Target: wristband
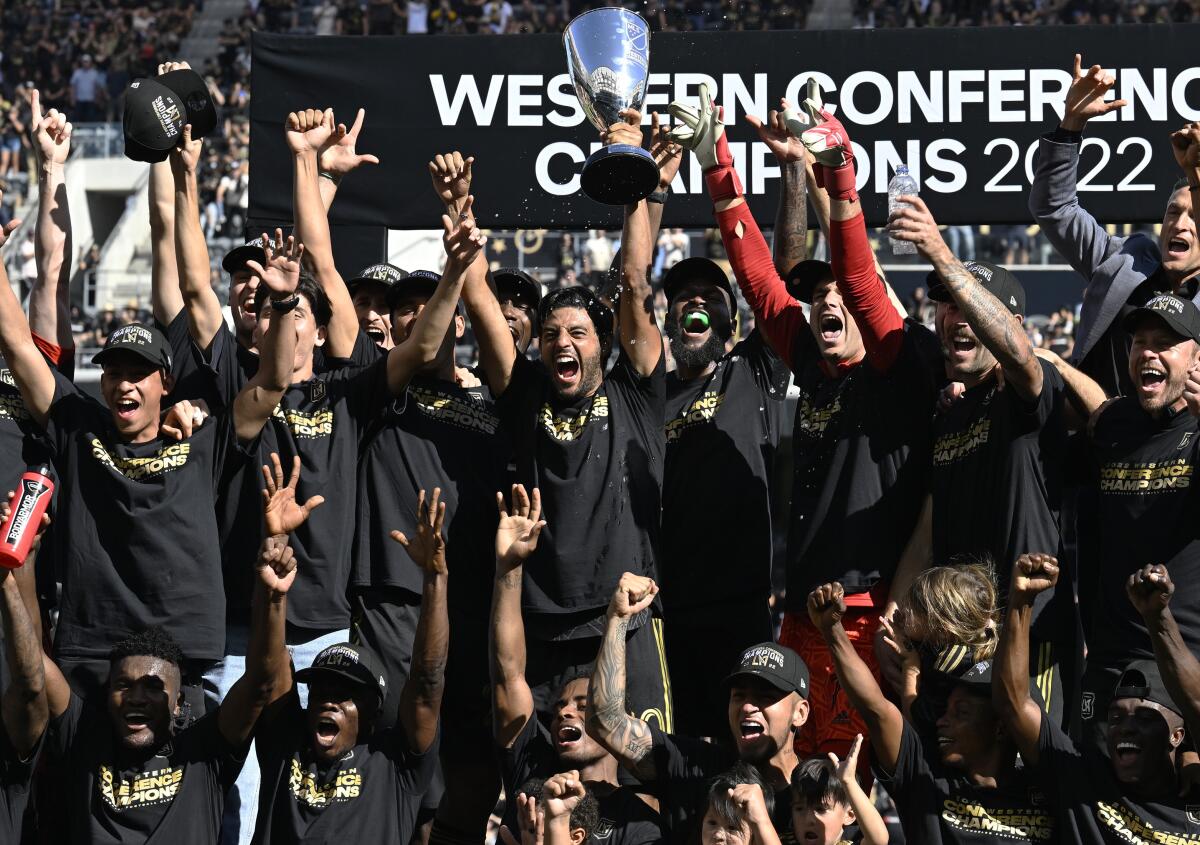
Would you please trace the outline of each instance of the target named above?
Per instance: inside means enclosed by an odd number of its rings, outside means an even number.
[[[1083,135],[1083,131],[1076,131],[1067,129],[1059,124],[1049,135],[1049,140],[1056,143],[1067,144],[1081,144]]]
[[[825,189],[832,199],[843,201],[852,202],[859,198],[855,187],[856,177],[852,161],[837,168],[832,168],[821,165],[814,166],[814,175],[819,186]]]
[[[318,173],[318,177],[324,178],[332,182],[336,186],[340,185],[340,182],[342,177],[327,171],[320,170]]]
[[[289,298],[283,299],[270,298],[269,302],[272,310],[278,313],[283,314],[289,313],[299,305],[300,297],[298,293],[293,293]]]
[[[668,196],[668,190],[654,191],[645,198],[648,202],[660,204],[665,204]]]
[[[704,172],[704,177],[707,189],[711,199],[714,203],[743,196],[744,190],[737,173],[732,165],[724,166],[719,165]]]

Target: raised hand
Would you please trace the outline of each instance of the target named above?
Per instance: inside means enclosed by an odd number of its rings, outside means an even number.
[[[612,597],[608,610],[608,618],[628,619],[648,608],[660,589],[652,578],[624,572]]]
[[[30,105],[31,109],[30,129],[34,148],[40,165],[49,164],[60,165],[65,163],[69,155],[73,125],[55,108],[43,115],[39,91],[35,88],[31,93]]]
[[[455,214],[460,212],[469,195],[472,178],[473,156],[463,157],[459,151],[436,155],[428,165],[435,194],[447,209],[453,209]]]
[[[844,590],[840,582],[832,582],[818,587],[811,592],[808,598],[807,607],[810,620],[823,634],[828,634],[835,626],[840,624],[842,618],[846,611],[846,606],[844,600]]]
[[[829,751],[828,756],[835,768],[835,775],[839,781],[847,785],[856,778],[856,771],[859,755],[863,742],[863,734],[857,734],[845,759],[840,761],[835,753]]]
[[[635,109],[627,108],[621,110],[618,114],[621,120],[600,131],[600,137],[603,145],[623,144],[633,146],[641,146],[643,141],[643,134],[641,128],[641,112]]]
[[[162,431],[180,441],[191,437],[194,430],[198,430],[207,418],[212,414],[204,399],[181,400],[172,405],[164,417],[160,427]]]
[[[1185,173],[1195,174],[1200,168],[1200,123],[1192,122],[1173,132],[1169,136],[1177,163]]]
[[[294,457],[290,479],[285,480],[279,455],[273,452],[271,455],[272,467],[262,466],[265,487],[262,492],[264,503],[264,516],[267,536],[273,536],[290,534],[306,521],[314,510],[324,502],[323,496],[313,496],[301,505],[296,498],[296,490],[301,471],[301,461],[298,455]]]
[[[281,228],[276,230],[274,244],[265,232],[261,238],[266,260],[265,266],[254,260],[248,260],[245,265],[266,290],[276,298],[284,297],[295,292],[299,281],[304,246],[295,240],[294,236],[288,236],[285,242]]]
[[[290,150],[296,154],[311,152],[319,154],[334,133],[334,117],[332,109],[310,109],[289,113],[285,123],[287,144]]]
[[[545,808],[545,819],[549,821],[565,817],[569,818],[570,814],[586,795],[586,790],[576,770],[554,775],[545,781],[542,793],[542,802]]]
[[[920,673],[920,657],[906,636],[901,632],[897,632],[893,618],[883,617],[880,621],[880,629],[883,633],[883,644],[894,654],[900,673],[900,686],[896,687],[898,692],[902,687],[904,674]]]
[[[807,115],[809,127],[801,132],[800,137],[803,144],[812,155],[816,163],[828,168],[840,168],[853,162],[853,151],[848,133],[838,118],[825,109],[818,84],[810,78],[807,88],[807,97],[801,105],[802,111]]]
[[[1061,124],[1063,128],[1072,131],[1081,131],[1088,120],[1106,114],[1127,104],[1125,100],[1104,101],[1104,95],[1115,85],[1115,77],[1106,73],[1100,65],[1092,65],[1086,73],[1081,72],[1081,54],[1074,54],[1072,84],[1068,90]]]
[[[172,149],[170,156],[173,171],[179,173],[194,174],[198,166],[203,146],[203,140],[199,138],[192,139],[192,126],[188,124],[183,127],[179,142],[176,147]]]
[[[318,154],[318,165],[320,170],[334,175],[339,179],[363,164],[379,164],[379,159],[373,154],[357,154],[356,145],[365,116],[365,109],[360,108],[352,126],[348,131],[344,123],[338,123],[329,138],[325,141]],[[330,110],[331,120],[333,116]]]
[[[416,519],[416,532],[411,540],[402,532],[394,529],[390,534],[391,538],[402,545],[413,561],[425,572],[443,574],[448,572],[445,555],[445,541],[442,531],[446,507],[444,502],[440,502],[441,488],[434,488],[431,500],[427,503],[425,489],[420,490],[419,494]]]
[[[742,783],[728,790],[728,794],[743,819],[753,827],[759,825],[771,823],[762,789],[758,784],[748,783]]]
[[[1126,590],[1131,602],[1143,618],[1148,620],[1161,615],[1166,611],[1174,592],[1175,587],[1165,566],[1157,563],[1143,567],[1131,575],[1127,581]]]
[[[544,838],[544,812],[538,805],[537,799],[523,792],[516,795],[518,829],[520,836],[519,841],[506,826],[500,826],[499,835],[504,845],[542,845]]]
[[[757,130],[759,137],[775,155],[780,163],[805,161],[805,148],[799,137],[808,125],[801,121],[786,99],[780,99],[781,110],[771,110],[765,123],[755,115],[747,114],[746,121]]]
[[[442,215],[442,221],[444,230],[443,242],[447,257],[446,274],[465,271],[475,259],[486,242],[486,238],[476,226],[471,214],[474,197],[468,194],[459,212],[457,221],[452,220],[449,215]]]
[[[916,195],[906,195],[898,198],[900,205],[890,214],[886,228],[889,234],[895,239],[909,242],[915,245],[922,256],[929,258],[948,250],[939,230],[938,225],[924,201]]]
[[[261,545],[256,562],[256,572],[259,579],[270,594],[283,595],[288,592],[295,580],[297,563],[292,549],[285,539],[268,534]]]
[[[702,170],[707,170],[716,166],[721,156],[718,156],[718,142],[724,138],[725,130],[721,109],[714,107],[707,84],[702,83],[700,87],[700,105],[698,109],[678,101],[670,103],[667,110],[683,125],[674,127],[668,134],[671,140],[692,151],[701,165]]]
[[[511,494],[512,504],[511,511],[506,510],[503,494],[497,491],[496,498],[500,516],[496,534],[496,546],[497,568],[505,572],[523,563],[535,551],[540,533],[546,522],[540,519],[540,490],[535,487],[530,497],[523,485],[513,484]]]
[[[1200,418],[1200,370],[1193,369],[1188,371],[1184,387],[1183,397],[1189,412],[1194,417]]]
[[[38,525],[34,541],[30,548],[30,555],[34,554],[40,545],[43,536],[46,530],[51,525],[51,517],[48,512],[44,512]],[[17,490],[10,490],[6,495],[6,499],[4,503],[0,504],[0,524],[6,524],[11,513],[12,502],[16,494]]]
[[[660,115],[656,112],[652,112],[652,130],[649,150],[659,168],[660,177],[658,191],[668,191],[682,162],[682,147],[671,139],[667,125],[660,122]]]
[[[1057,559],[1052,555],[1040,553],[1028,553],[1020,556],[1015,563],[1009,589],[1009,599],[1011,604],[1025,603],[1032,604],[1037,595],[1054,587],[1058,581],[1059,571]]]

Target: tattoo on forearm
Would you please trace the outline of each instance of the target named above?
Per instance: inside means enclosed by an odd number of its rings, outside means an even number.
[[[948,260],[938,261],[935,268],[949,289],[954,292],[961,308],[981,342],[1003,362],[1023,366],[1033,355],[1033,350],[1026,334],[1017,324],[1008,308],[982,286],[957,258],[951,256]]]
[[[807,203],[804,162],[792,162],[782,166],[783,184],[775,224],[773,239],[773,252],[777,267],[783,273],[807,256]]]
[[[628,620],[620,620],[612,630],[606,632],[595,666],[591,689],[593,711],[591,715],[607,736],[609,745],[620,759],[633,766],[637,775],[644,778],[652,777],[654,772],[653,757],[649,754],[652,744],[648,727],[644,722],[626,713],[625,688],[625,642],[629,624]]]

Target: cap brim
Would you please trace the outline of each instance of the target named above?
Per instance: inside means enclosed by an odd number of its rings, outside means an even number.
[[[368,681],[352,673],[336,667],[310,667],[295,671],[294,677],[296,681],[308,684],[312,681],[324,677],[335,677],[346,681],[364,689],[380,694],[378,685]]]
[[[520,276],[509,274],[492,274],[497,286],[498,292],[504,289],[515,291],[517,295],[525,298],[536,308],[541,298],[541,290],[528,280]]]
[[[733,684],[736,680],[744,678],[754,678],[765,682],[774,688],[785,693],[790,693],[795,692],[805,698],[804,693],[796,690],[793,686],[783,685],[774,676],[765,674],[750,670],[740,670],[725,677],[722,682],[722,687],[726,689]]]
[[[245,268],[247,260],[255,260],[261,264],[265,262],[265,251],[262,247],[248,244],[244,244],[229,251],[222,260],[222,269],[231,274]]]
[[[795,299],[806,304],[811,304],[813,293],[817,285],[825,281],[834,279],[832,265],[826,262],[814,259],[809,259],[795,264],[785,277],[785,285],[789,294]]]
[[[169,365],[147,348],[135,345],[123,346],[105,347],[92,357],[92,362],[101,366],[117,354],[124,353],[135,355],[139,357],[158,368],[167,369]]]
[[[733,292],[726,273],[717,265],[709,259],[698,257],[691,257],[677,262],[666,274],[663,280],[663,290],[669,302],[673,298],[678,289],[691,280],[699,280],[713,285],[725,291],[733,301]]]
[[[1177,316],[1165,311],[1160,311],[1142,307],[1134,310],[1123,320],[1123,327],[1127,333],[1132,333],[1144,318],[1156,318],[1165,325],[1173,332],[1186,340],[1190,339],[1195,340],[1194,336]]]
[[[147,146],[126,135],[125,140],[124,155],[131,160],[148,163],[158,163],[168,159],[170,152],[170,148],[158,150]]]

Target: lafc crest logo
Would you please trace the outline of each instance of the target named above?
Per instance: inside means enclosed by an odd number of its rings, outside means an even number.
[[[1185,812],[1187,820],[1191,825],[1200,825],[1200,805],[1186,805]]]
[[[315,380],[309,383],[308,391],[310,401],[314,403],[323,401],[326,397],[327,393],[327,384],[322,380]]]
[[[615,829],[614,823],[610,820],[605,818],[601,818],[593,830],[591,836],[594,840],[605,841],[610,839]]]
[[[1086,692],[1082,694],[1081,711],[1081,715],[1084,720],[1091,720],[1094,715],[1095,697],[1094,693]]]

